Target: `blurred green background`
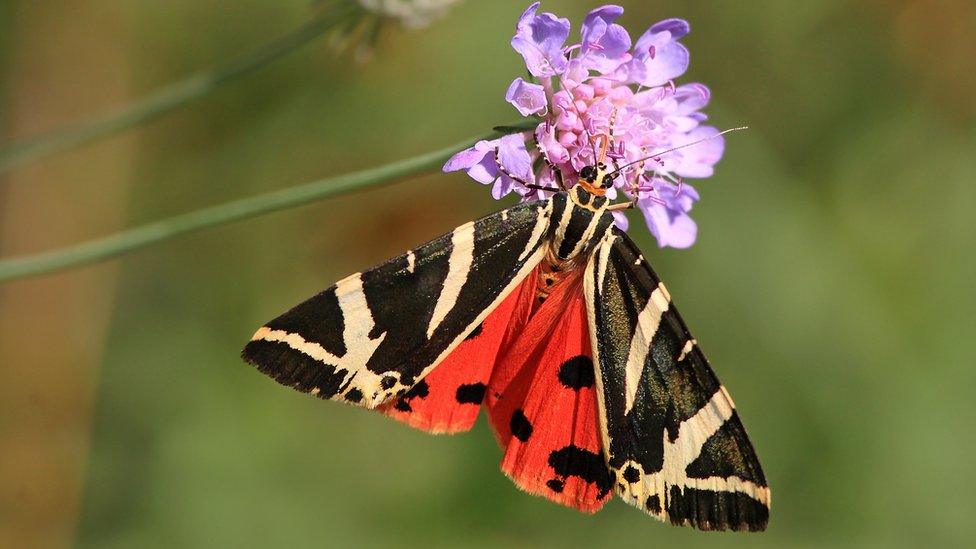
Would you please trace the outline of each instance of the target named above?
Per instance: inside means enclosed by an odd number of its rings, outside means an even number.
[[[781,1],[621,1],[633,37],[660,18],[683,17],[692,23],[690,80],[713,88],[712,121],[721,128],[745,124],[753,129],[730,137],[716,176],[700,184],[699,241],[690,251],[659,250],[639,223],[634,232],[735,398],[775,494],[769,531],[761,535],[704,533],[665,526],[616,500],[591,517],[521,493],[496,469],[501,455],[483,421],[468,435],[435,438],[372,413],[287,391],[239,361],[237,352],[259,324],[348,273],[369,266],[501,206],[465,176],[437,174],[192,235],[104,264],[0,286],[0,547],[311,547],[352,546],[963,547],[976,543],[974,489],[976,259],[976,131],[976,5],[968,0]],[[502,94],[525,67],[507,44],[526,1],[466,1],[424,30],[386,29],[368,63],[334,55],[322,39],[188,107],[134,131],[0,175],[0,257],[51,249],[173,214],[433,150],[518,118]],[[167,0],[0,0],[0,141],[27,136],[106,110],[289,31],[309,16],[308,0]],[[578,22],[594,4],[576,0],[546,0],[542,7]]]

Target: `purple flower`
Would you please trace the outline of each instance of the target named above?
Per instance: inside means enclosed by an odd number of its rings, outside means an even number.
[[[497,199],[515,190],[526,200],[545,198],[552,192],[528,188],[505,173],[532,184],[553,188],[573,185],[582,166],[594,164],[594,141],[605,138],[612,141],[609,162],[622,168],[607,196],[621,200],[633,199],[660,246],[685,248],[695,243],[698,227],[688,214],[700,195],[681,178],[710,178],[725,146],[716,128],[704,125],[708,117],[701,111],[711,99],[708,87],[696,83],[677,85],[672,81],[688,70],[689,52],[679,41],[691,31],[686,20],[667,19],[652,25],[633,43],[625,28],[615,22],[624,14],[620,6],[606,5],[591,11],[580,25],[580,42],[566,45],[571,30],[569,21],[549,13],[538,13],[540,2],[533,3],[519,18],[511,45],[523,58],[533,81],[515,78],[504,96],[523,116],[539,119],[535,131],[477,143],[474,147],[458,153],[444,167],[445,171],[465,170],[472,178],[484,184],[493,184],[492,193]],[[617,226],[628,229],[627,217],[616,211]],[[682,146],[704,138],[708,140],[689,147]],[[499,170],[494,151],[505,170]],[[539,157],[544,153],[552,168]]]
[[[666,184],[662,187],[657,187],[652,191],[638,200],[638,206],[644,214],[649,229],[661,247],[688,248],[694,243],[697,235],[697,225],[687,213],[692,209],[693,203],[699,199],[699,194],[693,187],[687,184],[670,185]]]
[[[550,13],[535,15],[541,2],[535,2],[526,9],[521,16],[516,27],[516,33],[511,42],[512,47],[523,56],[529,71],[533,76],[540,77],[552,76],[565,71],[567,59],[562,49],[565,42],[569,35],[570,23],[568,19],[560,19]]]
[[[444,172],[463,170],[471,177],[482,184],[492,184],[492,194],[495,199],[499,199],[510,193],[518,183],[500,170],[498,166],[499,161],[508,173],[529,182],[533,181],[530,156],[525,147],[525,138],[520,134],[511,134],[492,141],[483,140],[476,143],[474,147],[462,151],[454,155],[443,167]],[[495,157],[497,150],[498,162]]]

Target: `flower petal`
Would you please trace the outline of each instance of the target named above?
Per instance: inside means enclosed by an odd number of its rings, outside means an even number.
[[[536,14],[540,2],[535,2],[527,8],[518,21],[516,28],[516,33],[511,42],[512,47],[523,56],[527,67],[530,73],[537,77],[551,76],[562,73],[566,69],[567,59],[562,49],[570,30],[570,23],[568,19],[561,19],[550,13]]]
[[[666,31],[670,33],[672,40],[678,40],[686,35],[690,33],[690,25],[686,20],[675,18],[667,19],[654,24],[650,29],[651,32],[656,34],[661,33]]]
[[[459,152],[449,159],[442,168],[444,172],[463,170],[471,177],[477,181],[486,184],[491,183],[498,175],[498,170],[493,157],[494,150],[497,145],[498,140],[489,141],[481,140],[472,147]]]
[[[723,154],[725,141],[723,136],[711,137],[719,134],[719,129],[709,126],[700,126],[685,135],[678,144],[691,142],[712,137],[711,139],[681,150],[677,161],[666,162],[666,166],[674,173],[682,177],[697,178],[703,178],[712,176],[714,172],[714,166],[721,158]]]
[[[631,39],[626,29],[619,25],[613,23],[624,11],[622,7],[614,5],[605,5],[590,12],[584,20],[581,29],[582,46],[581,59],[584,66],[604,74],[614,71],[623,63],[629,60],[627,53],[631,45]]]
[[[638,40],[634,47],[633,56],[644,64],[646,68],[646,73],[643,80],[637,81],[642,85],[650,87],[662,85],[684,73],[687,69],[690,61],[690,55],[687,49],[681,44],[676,41],[685,35],[691,30],[686,21],[678,19],[669,19],[652,25]]]
[[[522,134],[511,134],[498,139],[498,159],[507,172],[530,183],[534,181],[532,170],[531,158],[526,148],[525,139]],[[502,174],[500,178],[507,181],[499,187],[503,192],[502,196],[510,192],[517,183],[510,178]]]
[[[677,113],[682,114],[690,114],[703,108],[707,105],[710,99],[710,91],[708,87],[699,83],[692,83],[677,87],[675,91],[674,98],[678,103]]]
[[[541,85],[528,82],[519,77],[515,79],[509,87],[506,93],[506,100],[512,104],[523,116],[530,116],[536,114],[541,114],[547,110],[547,102],[544,88]]]
[[[666,184],[653,191],[653,195],[648,195],[638,201],[638,207],[644,215],[649,229],[656,238],[660,247],[688,248],[695,242],[697,235],[697,225],[687,213],[699,196],[694,188],[686,184],[677,187]]]

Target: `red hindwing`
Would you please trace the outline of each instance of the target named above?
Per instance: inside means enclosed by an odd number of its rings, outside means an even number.
[[[586,512],[594,512],[600,509],[611,493],[611,478],[603,456],[595,389],[595,378],[581,278],[577,276],[561,282],[534,313],[513,344],[507,347],[496,366],[489,383],[486,403],[490,419],[500,443],[505,451],[500,468],[523,490]]]
[[[477,328],[429,374],[401,397],[378,408],[382,412],[413,427],[434,433],[456,433],[470,430],[477,418],[490,376],[500,350],[524,323],[529,313],[535,289],[535,277],[533,272],[507,296]]]
[[[556,284],[542,304],[537,297],[540,269],[536,269],[490,314],[480,326],[421,381],[401,397],[379,408],[383,413],[419,429],[437,433],[454,433],[469,430],[474,424],[482,401],[486,402],[489,418],[504,453],[500,469],[525,491],[586,512],[598,511],[611,494],[611,478],[603,456],[595,389],[595,377],[581,277],[577,274]]]

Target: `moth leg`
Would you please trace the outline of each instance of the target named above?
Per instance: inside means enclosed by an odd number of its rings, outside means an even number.
[[[641,172],[642,174],[645,162],[643,161],[639,163],[634,175],[633,180],[630,185],[631,191],[633,198],[627,202],[618,204],[611,205],[608,209],[610,211],[616,211],[620,210],[631,209],[635,207],[640,193],[639,183]],[[646,153],[646,148],[642,147],[641,154]],[[612,116],[611,121],[611,125],[614,120]],[[614,159],[614,164],[616,167],[616,159]],[[616,115],[616,110],[614,110],[613,115]]]
[[[540,190],[552,192],[559,192],[560,188],[537,185],[530,183],[508,171],[501,163],[498,154],[498,149],[496,148],[494,152],[494,156],[495,162],[500,172],[512,179],[520,183],[524,186],[530,189]]]
[[[542,146],[538,139],[538,136],[534,134],[533,136],[536,147],[540,154],[542,159],[549,168],[552,174],[553,174],[562,190],[566,190],[566,186],[562,176],[561,170],[549,159],[548,155]]]
[[[531,189],[547,191],[552,192],[558,192],[562,189],[555,187],[544,186],[532,184],[525,184],[526,187]]]
[[[630,209],[635,208],[637,203],[637,199],[635,198],[631,200],[626,202],[611,205],[606,209],[609,211],[616,211]]]

